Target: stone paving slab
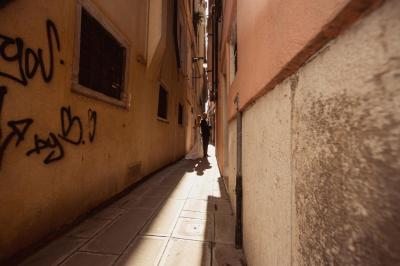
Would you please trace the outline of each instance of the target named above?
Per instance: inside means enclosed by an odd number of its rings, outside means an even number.
[[[103,210],[96,214],[93,218],[98,219],[106,219],[113,220],[120,216],[121,215],[125,212],[124,210],[119,208],[115,208],[111,207],[112,208],[107,208]]]
[[[163,200],[163,198],[162,197],[152,196],[145,196],[138,198],[134,198],[122,205],[121,206],[122,209],[128,209],[143,208],[154,209],[158,207],[161,203]]]
[[[244,255],[241,251],[234,248],[235,221],[223,180],[220,175],[215,157],[210,157],[206,159],[192,160],[182,160],[171,166],[164,169],[148,179],[122,198],[116,201],[75,227],[66,234],[31,256],[22,265],[35,266],[64,265],[98,265],[102,266],[115,265],[120,266],[141,265],[183,265],[187,266],[208,265],[245,265]]]
[[[213,211],[213,209],[212,202],[206,201],[207,200],[192,199],[188,199],[185,204],[183,210],[186,211],[201,212],[206,213],[209,211]]]
[[[98,232],[113,221],[106,219],[99,219],[89,218],[84,221],[80,224],[71,230],[68,234],[68,236],[80,238],[87,238],[87,239],[91,238]]]
[[[86,240],[82,239],[73,238],[67,237],[62,237],[52,242],[48,245],[30,257],[21,264],[19,265],[28,266],[49,266],[58,265],[80,247]]]
[[[213,222],[213,216],[209,216],[208,219],[203,219],[183,218],[179,218],[173,232],[172,237],[190,240],[205,241],[213,241],[214,229]]]
[[[184,204],[184,200],[168,200],[153,217],[152,219],[142,231],[141,233],[142,235],[165,236],[169,236],[171,235],[177,220],[182,209]]]
[[[116,263],[116,266],[134,266],[138,265],[145,266],[150,266],[157,265],[160,260],[162,256],[169,239],[168,237],[141,236],[132,243]]]
[[[89,251],[98,253],[109,254],[121,254],[126,247],[127,247],[131,240],[133,240],[136,235],[149,219],[152,213],[150,210],[140,209],[130,213],[126,213],[121,216],[112,224],[99,234],[95,236],[92,240],[81,249],[83,251]]]
[[[144,196],[155,197],[160,197],[164,198],[168,197],[171,192],[173,188],[174,187],[159,186],[158,186],[150,188],[145,194],[144,192]]]
[[[203,212],[191,211],[182,210],[180,217],[186,218],[199,219],[207,220],[209,216],[213,217],[213,215],[212,214],[208,214]]]
[[[159,265],[166,266],[183,266],[196,265],[207,266],[211,265],[211,246],[210,242],[194,241],[190,240],[178,239],[172,238],[169,242],[164,254],[161,260]]]
[[[183,200],[187,199],[188,196],[190,192],[190,187],[191,189],[192,184],[187,184],[189,185],[181,185],[181,187],[172,191],[168,198],[171,199]]]
[[[112,266],[118,257],[114,255],[98,254],[82,252],[76,252],[63,263],[60,265],[65,266],[87,266],[91,265],[102,266]]]

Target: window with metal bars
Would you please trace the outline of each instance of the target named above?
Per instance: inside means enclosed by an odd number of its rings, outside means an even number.
[[[85,87],[96,91],[116,99],[121,100],[123,89],[124,91],[124,81],[126,50],[124,46],[109,32],[86,10],[82,7],[81,24],[80,49],[79,70],[79,84]]]
[[[159,88],[159,92],[158,111],[158,117],[166,120],[167,119],[168,107],[168,93],[166,89],[161,85]]]

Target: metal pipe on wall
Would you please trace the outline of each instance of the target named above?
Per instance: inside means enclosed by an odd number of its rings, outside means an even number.
[[[243,245],[243,239],[242,210],[243,200],[242,177],[242,113],[239,109],[239,98],[238,94],[235,98],[235,102],[237,111],[236,117],[237,121],[237,162],[236,185],[236,189],[235,187],[236,195],[236,217],[235,238],[235,246],[237,249],[241,249]]]
[[[220,15],[220,4],[219,0],[215,0],[213,7],[212,14],[212,46],[212,86],[211,97],[212,101],[217,101],[218,95],[217,97],[218,85],[218,54],[219,48],[218,50],[219,36],[218,26]]]

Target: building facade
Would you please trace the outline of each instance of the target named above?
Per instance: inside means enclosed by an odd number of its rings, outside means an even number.
[[[400,262],[399,228],[400,214],[397,204],[400,199],[400,151],[398,143],[400,131],[399,109],[400,93],[399,83],[400,25],[400,2],[392,0],[384,1],[339,0],[331,1],[258,1],[212,0],[210,5],[208,54],[213,63],[209,64],[211,105],[216,111],[216,145],[218,162],[233,204],[238,218],[238,247],[242,243],[249,265],[394,265]]]
[[[202,75],[202,61],[192,62],[192,57],[204,55],[204,26],[203,16],[205,5],[203,1],[122,0],[117,2],[100,0],[43,1],[10,0],[0,2],[0,108],[1,112],[0,187],[0,261],[28,247],[73,222],[79,217],[123,191],[158,169],[183,157],[193,144],[195,133],[193,126],[195,116],[203,111],[205,101],[203,79],[191,78]]]

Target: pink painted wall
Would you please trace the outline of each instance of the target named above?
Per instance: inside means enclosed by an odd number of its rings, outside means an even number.
[[[228,101],[229,118],[235,114],[233,100],[238,91],[240,96],[240,106],[242,107],[258,94],[305,45],[322,30],[323,26],[331,21],[345,6],[350,0],[309,0],[305,1],[293,0],[254,0],[250,1],[237,1],[238,71],[236,78],[229,90]],[[221,40],[225,42],[229,40],[231,23],[234,13],[234,0],[226,0],[224,10],[224,22]],[[222,51],[229,58],[228,51]],[[220,54],[223,59],[224,54]]]

